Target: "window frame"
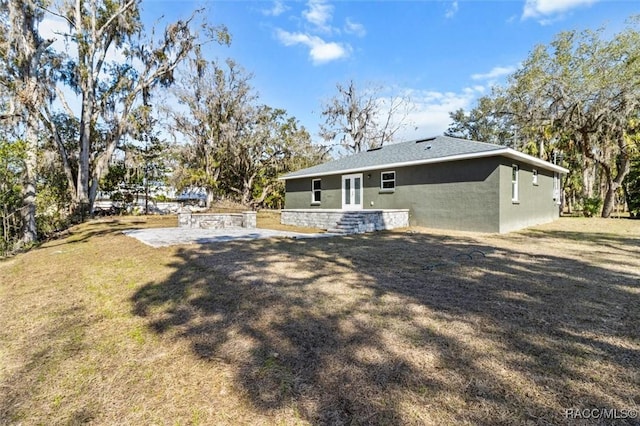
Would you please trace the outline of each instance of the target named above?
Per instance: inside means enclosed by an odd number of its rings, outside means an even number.
[[[396,183],[397,175],[395,170],[389,170],[387,171],[382,171],[380,174],[380,192],[394,192],[396,188]],[[393,179],[385,179],[382,177],[386,174],[393,174]],[[391,188],[385,188],[383,184],[393,182],[393,187]]]
[[[554,172],[553,183],[552,197],[555,202],[557,205],[561,205],[561,174],[557,172]]]
[[[322,192],[322,182],[321,184],[322,179],[321,178],[311,179],[311,204],[314,205],[319,205],[321,204]],[[315,185],[316,182],[319,182],[319,188],[316,188]],[[316,199],[316,194],[318,195],[317,200]]]
[[[511,187],[512,203],[517,204],[519,203],[519,173],[520,169],[518,165],[513,164],[511,168],[512,173],[511,180]]]

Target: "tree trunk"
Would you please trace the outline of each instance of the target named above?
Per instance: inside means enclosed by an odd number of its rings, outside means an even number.
[[[8,51],[3,51],[3,55],[11,61],[18,71],[14,76],[16,92],[12,94],[17,98],[12,100],[22,105],[23,114],[26,120],[22,123],[25,127],[26,149],[22,187],[22,207],[21,211],[22,227],[21,241],[25,244],[37,242],[36,208],[36,184],[39,119],[37,112],[43,102],[42,96],[42,88],[46,83],[40,81],[39,70],[41,66],[41,56],[54,40],[43,40],[39,37],[37,29],[39,18],[36,12],[38,5],[31,2],[23,2],[14,0],[9,2],[3,2],[3,18],[9,22],[8,28],[10,32],[4,42],[10,41]]]
[[[118,133],[113,140],[108,143],[106,151],[101,154],[96,161],[94,170],[91,177],[91,183],[89,191],[88,204],[88,211],[92,216],[95,202],[99,188],[99,182],[108,172],[109,168],[109,164],[117,146],[120,138],[120,133]]]
[[[88,12],[92,18],[89,25],[85,26],[81,0],[76,0],[74,9],[76,32],[80,37],[77,44],[78,52],[78,60],[77,71],[81,77],[79,82],[82,101],[80,126],[78,169],[75,200],[81,210],[82,220],[90,204],[90,163],[92,143],[91,137],[94,114],[95,96],[95,87],[94,83],[100,70],[96,68],[94,62],[96,50],[97,36],[95,24],[96,4],[92,3],[91,8]]]
[[[539,146],[539,150],[538,157],[541,159],[545,158],[544,157],[544,142],[542,138],[540,138]]]
[[[616,160],[616,174],[614,178],[612,167],[602,164],[604,173],[606,180],[607,189],[603,205],[602,218],[608,218],[615,209],[616,192],[622,185],[626,177],[629,173],[631,169],[631,159],[629,153],[629,148],[627,145],[624,135],[622,135],[617,139],[617,143],[619,150]]]
[[[31,114],[29,114],[27,124],[26,135],[27,143],[22,194],[23,200],[23,204],[21,212],[22,220],[22,242],[28,245],[37,241],[36,206],[36,179],[37,157],[37,138],[38,120]]]
[[[244,206],[250,206],[252,202],[253,198],[252,189],[254,180],[257,173],[253,173],[247,180],[246,177],[243,181],[242,204]]]
[[[251,188],[246,185],[246,183],[245,183],[242,194],[241,203],[244,207],[250,205],[251,201]]]
[[[57,126],[49,109],[46,107],[44,112],[40,111],[40,120],[50,132],[54,139],[57,150],[61,160],[64,173],[66,178],[68,191],[72,201],[75,205],[77,191],[76,186],[77,180],[70,165],[69,156],[65,147]]]
[[[626,153],[621,153],[619,158],[617,174],[615,178],[612,178],[612,174],[610,169],[603,167],[607,181],[607,188],[604,200],[602,214],[602,218],[608,218],[614,210],[616,198],[616,192],[622,185],[622,183],[630,170],[630,159]]]
[[[595,180],[595,166],[583,155],[582,164],[582,173],[583,189],[582,194],[583,198],[592,198]]]
[[[615,201],[616,195],[615,193],[619,186],[616,182],[609,182],[609,185],[605,193],[603,204],[603,208],[601,216],[604,218],[609,218],[615,207]]]
[[[631,196],[629,192],[628,183],[625,181],[622,186],[624,195],[624,198],[627,211],[629,211],[631,217],[633,218],[633,213],[630,208],[631,202]],[[625,207],[625,206],[623,206],[623,212]]]
[[[92,103],[85,93],[82,105],[82,123],[80,139],[80,152],[78,162],[78,172],[76,188],[77,189],[76,200],[82,210],[85,205],[89,204],[89,189],[90,167],[91,137],[91,129]]]
[[[264,202],[265,199],[273,189],[274,185],[273,184],[270,184],[263,186],[261,196],[252,200],[252,207],[258,208],[257,207],[258,205]]]

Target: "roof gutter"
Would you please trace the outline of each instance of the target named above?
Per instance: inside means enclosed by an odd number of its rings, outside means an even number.
[[[531,164],[536,165],[542,168],[556,172],[564,174],[568,174],[569,170],[563,167],[556,165],[535,157],[517,151],[510,148],[506,148],[505,151],[506,151],[503,155],[508,158],[522,161]]]
[[[430,164],[470,159],[483,158],[497,156],[503,156],[512,159],[535,165],[541,168],[564,174],[568,174],[569,170],[537,158],[506,147],[499,149],[474,153],[461,154],[445,157],[394,163],[382,164],[371,166],[333,171],[314,173],[292,176],[282,176],[277,179],[282,180],[325,176],[339,174],[347,174],[381,169],[382,168],[392,168]]]

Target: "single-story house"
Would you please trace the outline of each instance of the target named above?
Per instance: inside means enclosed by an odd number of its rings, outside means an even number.
[[[283,224],[318,227],[335,231],[358,232],[393,228],[411,225],[447,229],[503,233],[555,220],[559,215],[561,175],[568,173],[567,169],[504,146],[443,136],[387,145],[280,176],[286,186],[285,205],[281,218]]]

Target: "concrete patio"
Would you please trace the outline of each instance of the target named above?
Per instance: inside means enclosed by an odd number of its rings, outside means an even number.
[[[233,241],[244,241],[257,239],[280,238],[295,238],[299,239],[308,238],[317,238],[334,236],[336,234],[324,233],[318,233],[314,234],[290,232],[258,228],[239,228],[212,229],[188,228],[153,228],[139,229],[123,231],[123,234],[135,238],[148,245],[154,247],[162,247],[175,245],[215,243]]]

